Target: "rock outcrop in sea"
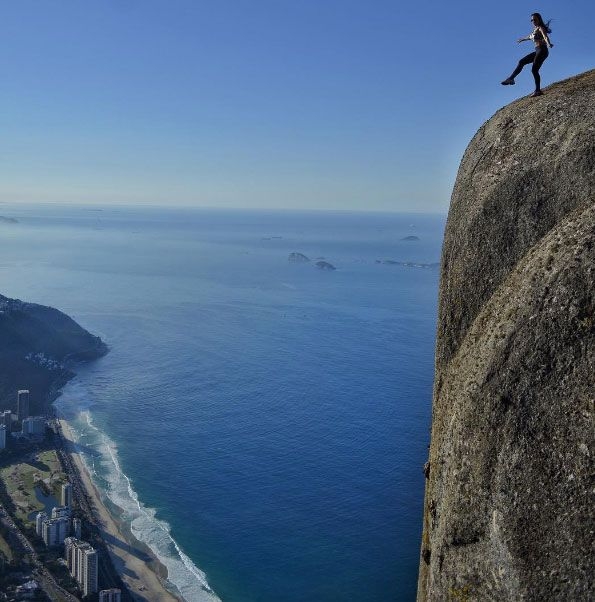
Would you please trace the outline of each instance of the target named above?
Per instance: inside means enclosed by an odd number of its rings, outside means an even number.
[[[595,599],[593,541],[595,510],[593,484],[595,377],[595,70],[548,87],[541,98],[523,98],[497,112],[477,133],[464,154],[453,193],[442,254],[439,316],[430,457],[425,469],[427,478],[418,595],[418,601],[590,600]]]
[[[306,263],[310,262],[310,259],[305,255],[299,252],[291,252],[288,257],[288,261],[291,263]]]
[[[29,389],[31,393],[31,413],[43,413],[47,404],[55,398],[59,389],[74,376],[71,368],[74,363],[99,358],[107,352],[107,348],[100,338],[92,335],[65,314],[53,308],[8,298],[0,295],[0,409],[16,409],[16,393],[18,389]]]
[[[336,267],[330,263],[326,261],[321,260],[316,262],[315,265],[318,269],[326,271],[332,271],[336,270]]]

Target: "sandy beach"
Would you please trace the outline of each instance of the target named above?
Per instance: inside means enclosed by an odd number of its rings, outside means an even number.
[[[134,598],[140,602],[183,602],[183,599],[173,594],[164,586],[163,581],[167,574],[167,570],[158,560],[148,547],[137,540],[129,533],[124,533],[122,527],[103,504],[100,494],[91,479],[79,454],[75,452],[74,440],[68,424],[65,420],[59,419],[65,445],[89,497],[93,507],[100,527],[100,531],[109,551],[113,564],[127,586]]]

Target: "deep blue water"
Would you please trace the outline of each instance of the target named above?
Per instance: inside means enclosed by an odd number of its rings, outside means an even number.
[[[188,600],[213,599],[199,586],[203,579],[224,602],[389,601],[415,599],[424,481],[422,471],[429,435],[438,270],[375,263],[379,259],[432,263],[439,259],[444,217],[389,214],[203,211],[111,208],[100,211],[69,207],[0,205],[0,214],[18,218],[19,224],[0,224],[0,293],[58,307],[111,345],[107,357],[81,368],[77,379],[67,386],[59,405],[75,427],[89,467],[111,501],[123,508],[136,536],[149,543],[169,568],[171,579]],[[339,268],[331,273],[287,261],[292,251],[327,260]],[[407,235],[417,235],[420,241],[402,241]]]

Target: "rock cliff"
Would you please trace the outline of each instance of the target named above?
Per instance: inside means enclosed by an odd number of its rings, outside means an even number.
[[[47,403],[53,401],[59,388],[74,376],[68,367],[74,362],[94,359],[105,354],[108,349],[99,337],[93,336],[65,314],[53,308],[12,299],[0,295],[0,410],[9,409],[16,410],[17,389],[29,389],[31,393],[31,413],[42,413]]]
[[[595,505],[593,481],[595,378],[595,70],[550,86],[542,98],[523,98],[502,109],[480,128],[463,156],[453,193],[443,246],[431,444],[428,462],[418,601],[459,600],[593,600]]]

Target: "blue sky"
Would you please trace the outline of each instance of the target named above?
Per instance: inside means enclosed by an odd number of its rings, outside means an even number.
[[[0,201],[182,205],[233,207],[369,210],[445,212],[460,158],[475,130],[500,107],[533,89],[529,69],[519,76],[516,86],[504,87],[499,84],[521,56],[531,51],[531,44],[516,45],[516,39],[530,32],[529,13],[537,10],[552,21],[554,48],[542,69],[543,85],[595,67],[595,2],[583,0],[565,3],[544,0],[539,6],[520,0],[505,0],[491,6],[466,0],[411,2],[379,0],[12,0],[0,4],[0,66],[2,82],[0,97]]]

